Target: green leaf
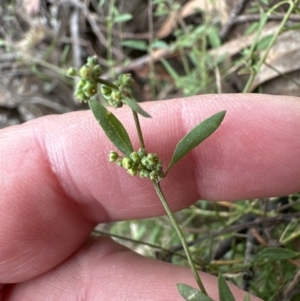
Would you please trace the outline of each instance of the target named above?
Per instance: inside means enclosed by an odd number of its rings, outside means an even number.
[[[126,40],[121,42],[122,46],[143,51],[147,51],[148,47],[148,45],[145,41],[137,40]]]
[[[128,157],[133,151],[133,147],[128,134],[126,130],[120,121],[109,111],[101,104],[97,101],[93,100],[88,100],[89,106],[95,117],[106,134],[113,144],[123,153]]]
[[[190,301],[213,301],[213,300],[202,292],[188,285],[180,283],[178,283],[177,286],[177,288],[182,297],[183,296],[185,300]]]
[[[257,31],[259,27],[260,23],[258,22],[254,22],[245,30],[244,35],[249,35]]]
[[[266,36],[259,41],[257,45],[256,50],[262,50],[267,48],[269,44],[273,37],[273,35],[268,35]]]
[[[156,40],[151,44],[151,48],[154,49],[165,49],[169,48],[169,46],[165,41],[161,40]]]
[[[167,60],[163,59],[161,59],[161,61],[167,71],[176,83],[177,82],[178,82],[180,78],[179,74],[177,72],[171,65]]]
[[[221,39],[219,34],[219,30],[216,27],[212,26],[209,32],[208,37],[209,42],[212,47],[212,48],[216,48],[220,46],[221,44]]]
[[[218,283],[219,297],[220,301],[235,301],[235,299],[227,283],[221,274],[218,277]]]
[[[185,156],[185,155],[211,135],[220,125],[224,118],[226,111],[221,111],[208,118],[199,124],[195,127],[181,140],[179,142],[176,147],[171,160],[167,169],[166,174],[172,166]]]
[[[253,256],[251,260],[254,262],[261,261],[267,259],[271,261],[284,260],[290,259],[295,257],[299,255],[299,253],[289,249],[276,247],[272,247],[264,249],[258,253],[254,256]]]
[[[113,23],[120,23],[128,21],[132,19],[134,17],[131,14],[127,13],[119,15],[118,15],[114,17],[113,21],[115,22]]]
[[[133,98],[129,97],[125,97],[124,100],[125,103],[133,110],[139,114],[145,117],[150,117],[151,119],[151,116],[139,106],[139,105]]]

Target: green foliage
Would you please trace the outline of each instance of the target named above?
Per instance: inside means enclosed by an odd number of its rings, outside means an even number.
[[[235,299],[227,283],[221,274],[218,277],[218,283],[219,297],[220,301],[235,301]]]
[[[297,255],[298,257],[300,253],[289,249],[274,247],[270,247],[266,249],[264,249],[259,252],[254,256],[250,259],[255,263],[259,263],[259,262],[268,260],[271,261],[285,260],[295,258]]]
[[[166,172],[168,172],[174,164],[178,162],[181,159],[194,148],[197,146],[207,138],[219,127],[225,116],[226,111],[221,111],[203,121],[194,128],[181,140],[179,142],[176,147],[173,155]]]
[[[107,136],[116,147],[123,153],[128,156],[133,152],[133,147],[130,139],[128,134],[126,130],[120,121],[110,112],[103,106],[98,102],[94,100],[89,100],[89,105],[92,112]]]
[[[212,299],[202,292],[190,286],[185,284],[179,283],[177,286],[179,292],[184,299],[188,301],[213,301]]]

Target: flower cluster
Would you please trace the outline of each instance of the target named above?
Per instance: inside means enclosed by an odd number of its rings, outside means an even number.
[[[81,77],[77,84],[74,94],[75,98],[82,102],[87,102],[92,96],[96,95],[99,91],[99,87],[100,85],[100,90],[103,96],[107,101],[110,106],[117,107],[122,107],[126,97],[130,97],[130,88],[133,81],[130,74],[121,74],[115,82],[111,83],[104,80],[99,77],[102,75],[102,67],[98,64],[96,56],[87,58],[87,63],[81,67],[79,71],[74,68],[70,68],[67,72],[67,76],[73,77],[77,76]]]
[[[121,74],[116,81],[113,82],[113,85],[108,85],[102,84],[101,87],[101,92],[103,96],[107,101],[110,106],[117,108],[122,107],[124,103],[126,103],[125,99],[126,97],[130,97],[130,88],[133,82],[133,80],[131,76],[131,74]]]
[[[149,177],[152,180],[159,181],[163,178],[164,174],[162,169],[162,165],[161,161],[155,153],[146,153],[145,149],[141,148],[137,151],[131,153],[129,157],[120,157],[116,152],[112,151],[110,152],[109,157],[109,162],[115,162],[121,167],[125,168],[130,175],[135,176],[138,172],[141,178],[145,178]]]
[[[86,64],[82,66],[78,72],[74,68],[70,68],[67,72],[67,76],[78,76],[81,78],[78,82],[75,90],[74,95],[79,101],[85,102],[93,96],[98,93],[98,79],[102,73],[102,67],[98,63],[96,57],[89,57]]]

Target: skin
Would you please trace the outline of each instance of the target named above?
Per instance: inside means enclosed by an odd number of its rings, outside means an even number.
[[[107,155],[114,148],[105,136],[89,110],[56,116],[46,116],[21,125],[0,130],[0,219],[1,223],[0,232],[0,301],[55,300],[141,300],[145,301],[166,300],[178,301],[182,300],[174,285],[180,281],[197,287],[189,269],[142,257],[104,237],[97,239],[88,238],[95,224],[127,219],[136,219],[165,214],[149,180],[128,176],[124,170],[108,162]],[[173,210],[179,210],[189,206],[199,198],[215,201],[225,200],[229,201],[291,194],[300,190],[300,159],[299,154],[300,98],[282,96],[236,95],[207,95],[175,100],[143,104],[143,108],[152,115],[152,119],[140,118],[148,151],[157,153],[164,162],[169,162],[176,143],[192,128],[202,120],[221,110],[227,111],[224,121],[219,129],[201,145],[179,162],[162,182],[162,187]],[[126,108],[115,112],[125,125],[131,137],[136,137],[131,112]],[[205,287],[212,298],[218,301],[216,278],[200,272]],[[242,300],[245,293],[231,285],[236,300]],[[138,142],[135,138],[134,145],[138,149]],[[251,296],[252,301],[261,300]]]

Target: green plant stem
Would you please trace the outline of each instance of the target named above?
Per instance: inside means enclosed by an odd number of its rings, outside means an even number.
[[[118,90],[119,89],[118,86],[108,81],[101,78],[97,78],[97,82],[104,85],[109,87],[115,90]]]
[[[290,6],[281,23],[278,29],[274,35],[273,36],[266,49],[264,53],[257,64],[255,69],[251,71],[250,77],[249,78],[243,90],[243,94],[249,92],[255,77],[262,65],[266,59],[270,51],[270,50],[276,41],[284,26],[288,20],[294,9],[299,1],[300,0],[295,0],[294,2],[292,1],[283,1],[279,3],[273,7],[267,12],[267,16],[268,16],[275,10],[280,6],[284,4],[289,4]],[[263,21],[263,26],[266,21],[267,21],[267,17],[264,23]]]
[[[138,115],[133,109],[132,111],[133,115],[137,131],[139,139],[140,145],[140,147],[145,149],[145,145],[143,137],[141,128]]]
[[[175,229],[181,241],[182,245],[184,249],[191,269],[193,273],[195,279],[200,289],[203,293],[207,295],[207,293],[201,280],[198,273],[196,267],[195,269],[195,264],[192,257],[188,246],[181,228],[180,227],[171,209],[168,204],[166,199],[161,189],[160,185],[156,181],[152,181],[155,189],[160,200]]]

